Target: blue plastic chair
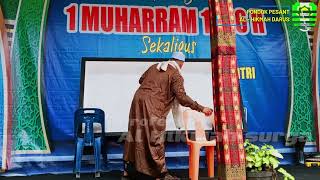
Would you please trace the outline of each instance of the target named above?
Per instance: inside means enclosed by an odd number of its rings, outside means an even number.
[[[75,113],[75,134],[76,152],[74,162],[75,160],[74,173],[76,174],[76,178],[80,178],[81,161],[82,157],[83,151],[84,146],[91,146],[94,148],[95,164],[95,177],[100,177],[101,165],[100,159],[102,143],[104,142],[103,139],[105,135],[105,118],[104,111],[100,109],[94,108],[84,108],[78,109]],[[101,125],[101,133],[94,133],[94,123],[97,123]],[[82,129],[82,124],[84,124],[85,129],[83,134]]]

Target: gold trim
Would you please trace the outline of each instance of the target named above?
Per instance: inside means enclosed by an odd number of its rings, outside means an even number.
[[[24,154],[49,154],[52,152],[49,150],[17,150],[12,152],[13,155]]]

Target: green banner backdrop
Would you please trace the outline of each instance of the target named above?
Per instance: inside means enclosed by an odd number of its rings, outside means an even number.
[[[20,1],[17,13],[17,18],[13,40],[11,58],[14,65],[12,69],[13,79],[13,113],[14,125],[13,134],[14,150],[16,154],[41,153],[50,153],[49,141],[45,127],[45,120],[43,104],[43,81],[42,77],[43,49],[43,39],[46,26],[47,13],[49,4],[49,0],[30,0],[26,1]]]
[[[298,28],[294,26],[292,21],[282,24],[287,38],[287,43],[289,58],[289,65],[290,85],[291,91],[290,95],[289,110],[288,125],[286,138],[288,143],[289,137],[301,135],[307,136],[308,141],[315,142],[315,134],[311,132],[315,132],[313,108],[312,99],[312,89],[311,70],[312,66],[311,59],[311,52],[309,48],[302,48],[305,47],[310,47],[308,43],[307,33],[302,31]],[[277,4],[279,9],[286,9],[283,7],[291,7],[298,0],[277,0]]]

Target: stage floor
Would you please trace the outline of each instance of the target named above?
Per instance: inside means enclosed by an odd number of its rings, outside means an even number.
[[[40,154],[32,155],[13,155],[12,161],[15,163],[36,162],[54,162],[73,161],[74,157],[74,152],[75,148],[73,142],[58,142],[53,142],[53,150],[51,154],[45,155],[38,155]],[[189,152],[188,147],[186,143],[166,143],[166,157],[169,158],[181,157],[185,157],[189,156]],[[114,141],[107,141],[106,152],[109,160],[118,160],[122,159],[123,153],[123,143],[118,143]],[[285,155],[287,154],[291,154],[295,153],[295,149],[292,147],[285,147],[282,141],[278,141],[280,142],[275,142],[271,143],[280,153]],[[305,146],[304,151],[306,153],[311,153],[316,152],[316,146]],[[286,160],[286,158],[280,162],[284,165],[292,163]],[[84,160],[89,160],[91,156],[84,156]],[[205,151],[201,151],[201,156],[205,155]],[[263,144],[262,142],[257,144]]]
[[[14,155],[12,159],[12,166],[10,170],[0,176],[27,176],[41,174],[68,174],[72,173],[73,169],[74,150],[74,146],[72,142],[55,142],[54,146],[53,153],[49,155]],[[166,161],[169,169],[188,169],[188,159],[189,153],[187,145],[184,143],[169,143],[166,147]],[[104,161],[102,169],[104,173],[122,170],[123,166],[122,156],[123,146],[121,143],[117,143],[113,142],[108,142],[106,153],[107,153],[108,159]],[[282,143],[278,142],[273,144],[285,158],[281,160],[281,165],[289,165],[294,163],[294,148],[290,147],[284,147]],[[94,168],[93,155],[84,155],[82,165],[82,172],[93,172]],[[200,167],[205,168],[205,152],[201,150]],[[306,153],[315,152],[315,146],[306,146],[304,150]]]
[[[308,168],[304,166],[281,166],[284,168],[290,173],[295,176],[296,180],[303,180],[307,179],[311,180],[320,179],[320,167],[314,167]],[[42,175],[23,177],[7,177],[4,179],[13,180],[41,180],[46,179],[46,180],[67,179],[75,179],[74,175],[70,174],[56,175],[52,175],[48,174],[50,175]],[[121,171],[113,171],[109,172],[106,172],[101,174],[101,179],[115,180],[119,180],[121,176]],[[175,169],[177,170],[171,170],[172,174],[176,175],[182,179],[188,179],[188,170],[181,170]],[[84,180],[95,179],[94,174],[82,174],[80,178]],[[200,172],[200,178],[198,179],[208,179],[210,178],[206,178],[206,169],[201,169]],[[281,179],[283,178],[278,178]]]

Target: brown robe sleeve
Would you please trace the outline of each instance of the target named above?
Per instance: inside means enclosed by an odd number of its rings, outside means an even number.
[[[184,80],[182,76],[181,76],[179,72],[175,72],[172,77],[171,88],[172,89],[174,94],[178,101],[182,106],[189,107],[194,110],[201,112],[203,111],[204,107],[199,104],[195,101],[192,100],[186,93],[184,87]]]
[[[149,68],[147,68],[149,69],[145,71],[142,75],[139,80],[139,84],[143,84],[142,83],[145,78],[147,73],[151,67]]]

